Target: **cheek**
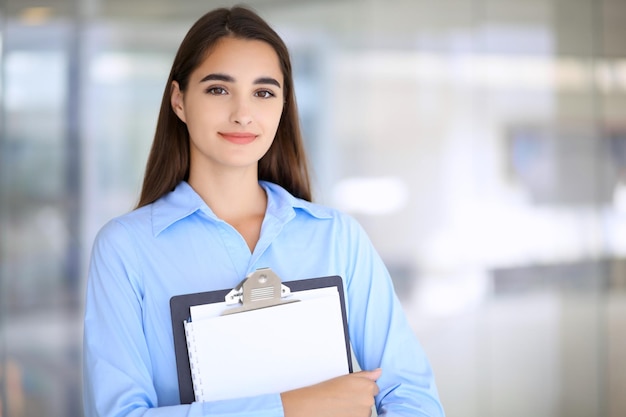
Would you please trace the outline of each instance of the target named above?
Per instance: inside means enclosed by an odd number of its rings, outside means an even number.
[[[188,125],[192,124],[198,127],[206,126],[210,126],[218,122],[223,115],[224,110],[223,106],[212,106],[207,105],[203,106],[197,106],[190,110],[189,107],[186,113]]]
[[[284,109],[282,105],[269,109],[264,116],[266,123],[268,129],[273,129],[274,131],[277,129],[283,114],[283,109]]]

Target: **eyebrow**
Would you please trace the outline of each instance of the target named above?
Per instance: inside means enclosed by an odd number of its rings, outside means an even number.
[[[231,76],[226,74],[217,73],[213,73],[207,75],[199,81],[201,83],[211,81],[235,82],[235,78]],[[274,85],[279,88],[281,88],[280,83],[275,79],[271,77],[260,77],[254,80],[253,84],[267,84]]]

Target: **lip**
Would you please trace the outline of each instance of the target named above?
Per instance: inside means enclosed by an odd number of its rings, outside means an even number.
[[[257,135],[252,133],[242,132],[219,132],[219,135],[229,142],[236,144],[246,144],[250,143],[256,139]]]

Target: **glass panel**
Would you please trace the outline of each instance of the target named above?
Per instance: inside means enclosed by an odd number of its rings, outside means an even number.
[[[71,121],[67,118],[71,84],[68,74],[72,73],[71,23],[62,19],[54,21],[32,21],[23,16],[23,20],[8,18],[3,29],[4,46],[2,63],[4,78],[3,100],[2,165],[1,197],[3,210],[0,220],[2,232],[2,333],[3,359],[0,368],[4,371],[2,410],[8,416],[50,415],[50,409],[56,415],[76,416],[81,414],[78,365],[80,328],[79,305],[79,280],[75,257],[76,235],[76,219],[71,216],[78,190],[72,187],[72,168],[77,162],[71,146]]]
[[[626,112],[626,44],[620,41],[626,34],[626,29],[623,24],[626,14],[626,4],[622,1],[612,0],[601,3],[594,15],[601,23],[596,32],[598,47],[596,55],[600,57],[595,67],[595,74],[598,92],[598,110],[601,120],[602,136],[608,141],[607,146],[610,157],[605,163],[614,164],[617,172],[617,179],[614,183],[612,201],[604,215],[605,224],[602,233],[605,237],[605,247],[609,261],[606,273],[608,291],[606,297],[602,301],[605,305],[605,349],[598,359],[600,363],[605,365],[605,379],[600,383],[602,399],[606,399],[606,404],[601,404],[601,411],[612,417],[620,416],[626,414],[626,399],[621,394],[626,388],[626,357],[624,352],[626,321],[626,270],[624,266],[624,258],[626,254],[626,186],[626,122],[623,116]]]
[[[138,198],[144,167],[154,131],[162,94],[166,83],[172,59],[183,30],[175,24],[165,27],[155,23],[104,22],[89,25],[85,30],[83,47],[85,51],[83,64],[85,77],[83,92],[82,134],[84,138],[83,168],[84,192],[83,208],[85,217],[84,242],[91,242],[97,231],[108,219],[132,209]],[[142,37],[135,37],[137,26],[141,26]]]
[[[592,66],[595,23],[590,2],[517,2],[485,1],[483,26],[492,30],[485,31],[484,51],[492,60],[487,67],[501,78],[484,89],[485,104],[479,117],[486,122],[493,139],[492,149],[500,148],[501,168],[493,173],[502,188],[493,195],[501,215],[496,222],[484,212],[484,228],[496,232],[491,243],[499,245],[502,256],[493,258],[484,265],[491,275],[492,290],[485,303],[483,357],[487,372],[483,380],[485,410],[490,415],[597,415],[600,411],[599,384],[603,377],[599,360],[602,350],[601,283],[605,273],[600,259],[603,243],[597,232],[600,226],[598,209],[606,201],[611,172],[601,172],[601,160],[606,158],[599,146]],[[516,49],[516,39],[521,41]]]

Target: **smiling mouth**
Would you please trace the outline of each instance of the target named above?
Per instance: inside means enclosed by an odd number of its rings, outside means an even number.
[[[250,133],[224,133],[220,132],[219,135],[229,142],[236,144],[246,144],[250,143],[256,139],[257,135]]]

